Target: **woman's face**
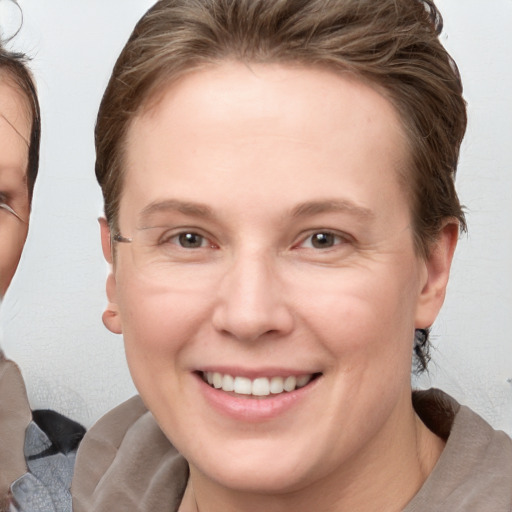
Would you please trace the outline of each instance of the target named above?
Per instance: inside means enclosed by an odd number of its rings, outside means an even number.
[[[17,267],[26,237],[28,228],[29,204],[27,183],[28,147],[31,125],[24,99],[16,89],[7,81],[0,79],[0,240],[0,298],[4,295]]]
[[[391,444],[411,427],[410,369],[414,330],[431,324],[442,301],[444,289],[436,292],[431,263],[415,255],[409,206],[400,175],[407,172],[406,141],[391,104],[372,89],[350,77],[321,70],[295,67],[227,63],[191,74],[171,86],[155,107],[134,120],[128,135],[124,186],[120,207],[120,232],[134,241],[118,244],[114,274],[107,286],[113,314],[105,321],[111,330],[124,334],[128,362],[137,388],[167,436],[187,458],[194,474],[233,489],[272,492],[301,488],[318,479],[388,461],[384,457]],[[104,251],[109,259],[108,230],[102,226]]]

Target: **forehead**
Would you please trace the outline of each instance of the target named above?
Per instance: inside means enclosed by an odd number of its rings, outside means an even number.
[[[28,143],[30,137],[31,121],[31,115],[28,100],[23,92],[17,86],[10,76],[0,69],[0,116],[11,125],[14,130]]]
[[[133,126],[158,122],[172,110],[175,114],[186,113],[187,117],[173,120],[183,124],[195,112],[205,119],[217,116],[217,120],[225,120],[227,110],[234,107],[241,115],[245,114],[253,122],[257,116],[266,130],[276,117],[291,122],[284,128],[298,130],[320,120],[323,126],[336,129],[344,118],[349,123],[356,121],[376,128],[384,123],[398,133],[401,123],[394,107],[379,86],[364,81],[349,71],[334,71],[325,66],[278,63],[262,64],[233,61],[221,61],[184,74],[152,94],[144,103],[132,122],[129,132],[133,132]],[[347,102],[356,104],[358,112],[347,108]]]
[[[190,200],[200,191],[217,190],[222,186],[228,190],[235,185],[244,189],[244,194],[251,196],[267,194],[279,184],[298,189],[297,201],[306,201],[349,171],[353,185],[363,187],[377,176],[379,169],[388,174],[385,179],[398,182],[398,173],[407,158],[407,147],[399,119],[391,103],[375,90],[347,73],[341,74],[322,69],[280,65],[247,65],[232,62],[214,66],[186,75],[168,87],[158,100],[134,119],[128,131],[125,159],[125,186],[143,202],[153,200],[151,193],[171,196],[176,189]],[[324,182],[311,190],[311,176]]]
[[[26,98],[15,86],[10,79],[0,74],[0,167],[4,172],[11,171],[20,171],[25,174],[28,161],[28,153],[31,125],[31,121]]]

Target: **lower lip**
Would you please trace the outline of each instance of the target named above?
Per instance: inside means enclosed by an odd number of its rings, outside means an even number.
[[[306,398],[316,386],[321,377],[318,377],[305,386],[290,392],[285,392],[275,395],[269,395],[268,397],[236,396],[212,387],[203,380],[202,377],[196,374],[200,389],[207,402],[216,410],[222,414],[237,420],[247,422],[259,422],[271,420],[280,416],[292,408],[296,406]]]

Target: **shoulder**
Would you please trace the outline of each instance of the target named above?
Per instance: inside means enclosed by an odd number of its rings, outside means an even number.
[[[72,488],[74,510],[78,512],[91,510],[111,512],[129,510],[160,510],[166,508],[170,502],[179,502],[188,478],[188,467],[186,462],[161,431],[153,417],[144,405],[140,397],[136,396],[109,412],[90,429],[79,448]]]
[[[15,363],[6,359],[0,350],[0,470],[0,505],[8,491],[10,484],[26,472],[26,466],[23,452],[25,436],[25,431],[31,420],[31,413],[24,383],[20,370]]]
[[[19,368],[13,361],[6,359],[0,350],[0,409],[2,421],[24,423],[26,428],[31,418],[31,413],[29,405],[24,381]]]
[[[453,512],[471,510],[477,512],[509,512],[512,508],[512,441],[508,435],[491,427],[484,419],[467,407],[461,406],[448,396],[437,390],[431,390],[421,397],[425,402],[418,413],[426,425],[437,434],[447,438],[445,447],[433,471],[410,505],[406,508],[407,512],[419,512],[425,510],[449,510]]]
[[[70,486],[77,446],[86,430],[79,424],[54,411],[46,410],[30,411],[25,385],[19,368],[0,354],[0,510],[4,500],[4,507],[14,510],[55,510],[71,510]]]
[[[84,426],[54,411],[48,410],[33,411],[34,420],[29,425],[26,431],[24,452],[27,460],[28,472],[14,482],[11,487],[12,501],[10,509],[22,512],[27,512],[36,510],[55,511],[71,511],[71,495],[70,490],[77,447],[85,432]]]

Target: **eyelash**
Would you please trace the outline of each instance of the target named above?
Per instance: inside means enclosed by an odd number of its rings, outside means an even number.
[[[304,238],[295,247],[303,249],[308,249],[324,251],[331,250],[337,247],[352,242],[348,235],[335,232],[328,230],[316,230]],[[333,244],[327,247],[314,247],[314,236],[321,237],[332,238]],[[304,245],[309,239],[311,242],[309,247],[305,247]]]
[[[217,248],[217,245],[211,241],[209,237],[193,229],[188,230],[184,229],[180,231],[172,233],[166,232],[158,239],[157,244],[161,246],[167,244],[172,244],[178,246],[179,248],[187,250],[192,249],[200,249],[208,247],[211,248]],[[201,238],[203,243],[200,247],[187,248],[180,244],[179,238],[188,235],[196,236]],[[209,245],[203,245],[205,242]]]

